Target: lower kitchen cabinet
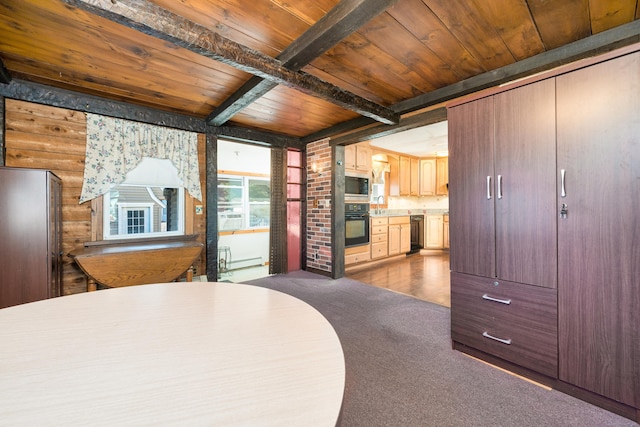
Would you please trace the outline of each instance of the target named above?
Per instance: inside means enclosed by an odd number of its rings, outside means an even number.
[[[449,225],[449,215],[444,215],[443,218],[443,246],[446,250],[450,248]]]
[[[371,230],[370,234],[371,244],[371,260],[376,259],[383,258],[388,256],[388,217],[375,217],[371,219]]]
[[[411,248],[411,235],[410,216],[400,216],[398,217],[388,217],[388,256],[398,255],[404,253],[410,252]]]
[[[425,242],[425,248],[430,249],[441,249],[444,247],[443,224],[443,215],[427,215],[425,218],[425,233],[426,237]]]
[[[370,244],[365,244],[367,245],[362,245],[350,247],[345,248],[345,265],[355,264],[368,261],[371,259]]]

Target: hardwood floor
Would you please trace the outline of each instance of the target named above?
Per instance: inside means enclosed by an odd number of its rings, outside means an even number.
[[[423,252],[361,268],[354,268],[346,271],[346,277],[379,287],[388,289],[447,307],[450,307],[450,286],[449,253],[445,251],[423,251]]]

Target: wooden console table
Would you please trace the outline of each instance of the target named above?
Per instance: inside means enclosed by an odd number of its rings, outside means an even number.
[[[109,287],[120,287],[153,283],[169,282],[176,279],[191,267],[202,251],[204,245],[196,241],[191,240],[187,241],[140,242],[106,245],[86,246],[80,250],[69,253],[69,257],[73,259],[88,277],[87,286],[87,291],[96,291],[96,283]]]

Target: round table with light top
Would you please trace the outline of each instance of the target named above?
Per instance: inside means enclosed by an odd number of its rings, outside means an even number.
[[[255,286],[231,283],[179,282],[124,287],[62,297],[0,309],[0,423],[7,425],[164,425],[232,426],[237,425],[334,426],[338,422],[345,385],[345,365],[341,344],[332,326],[319,312],[305,302],[280,292]]]

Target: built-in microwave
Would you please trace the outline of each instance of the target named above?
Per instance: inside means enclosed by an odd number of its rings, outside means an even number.
[[[370,180],[368,177],[360,175],[345,175],[345,198],[368,199],[370,192]]]

